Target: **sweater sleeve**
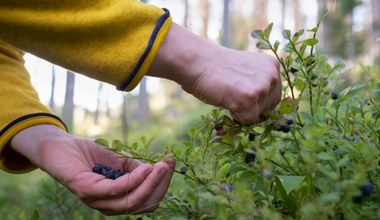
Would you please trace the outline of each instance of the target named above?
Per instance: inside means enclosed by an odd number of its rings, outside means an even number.
[[[24,66],[23,53],[10,46],[5,44],[0,41],[0,126],[0,169],[13,173],[21,173],[29,171],[35,168],[25,157],[17,153],[7,146],[13,136],[22,130],[31,126],[39,124],[51,124],[66,130],[64,123],[61,120],[51,113],[49,109],[40,102],[37,94],[30,82],[29,75]]]
[[[98,80],[115,85],[119,90],[130,91],[136,86],[149,69],[171,25],[171,17],[167,10],[143,3],[138,0],[77,0],[73,1],[59,0],[0,0],[0,39],[22,50],[33,54],[68,69]]]

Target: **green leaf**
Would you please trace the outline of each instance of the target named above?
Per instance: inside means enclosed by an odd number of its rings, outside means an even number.
[[[34,220],[39,220],[40,218],[39,212],[36,210],[34,210],[32,217],[29,219]]]
[[[217,177],[221,180],[225,179],[229,170],[231,166],[231,164],[229,163],[225,163],[224,165],[220,167],[217,173]]]
[[[261,30],[256,30],[252,32],[251,35],[252,38],[262,40],[264,39],[264,32]]]
[[[108,140],[101,138],[97,138],[96,140],[95,138],[95,143],[100,145],[104,147],[109,147],[109,143]]]
[[[290,30],[286,29],[287,30],[283,30],[282,33],[283,37],[288,40],[290,39],[291,35],[291,34]]]
[[[285,114],[289,114],[293,113],[297,111],[297,101],[290,98],[285,98],[287,99],[283,99],[280,104],[280,111]]]
[[[124,146],[120,140],[115,139],[115,140],[112,141],[111,148],[116,151],[120,151],[122,150]]]
[[[295,88],[299,91],[303,91],[305,88],[305,84],[303,80],[299,78],[297,78],[294,83]]]
[[[280,44],[280,42],[276,40],[274,44],[274,50],[276,53]]]
[[[374,102],[378,104],[380,104],[380,90],[377,90],[373,92],[371,96],[371,97],[373,101]]]
[[[294,51],[294,49],[291,43],[287,43],[286,45],[285,43],[284,50],[284,51],[290,53]]]
[[[299,187],[304,180],[305,178],[305,176],[287,176],[277,175],[274,177],[276,177],[283,188],[287,194],[288,195],[295,189]]]
[[[270,23],[266,29],[264,31],[264,35],[265,39],[269,39],[270,38],[270,34],[272,30],[273,26],[273,23]]]
[[[313,46],[317,44],[318,42],[318,40],[314,38],[309,38],[311,39],[307,39],[303,41],[303,43],[304,45]]]
[[[261,41],[257,43],[256,46],[258,49],[266,50],[270,50],[271,49],[270,45],[266,42],[263,42]]]
[[[317,159],[324,161],[332,161],[337,159],[330,153],[326,152],[321,152],[319,153],[318,153],[316,157],[317,157]]]

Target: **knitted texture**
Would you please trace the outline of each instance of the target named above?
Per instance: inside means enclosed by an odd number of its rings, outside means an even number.
[[[77,0],[73,1],[43,0],[0,0],[0,145],[0,168],[8,172],[19,173],[26,172],[35,168],[30,162],[7,146],[12,137],[25,128],[39,124],[53,124],[65,130],[64,125],[48,108],[41,104],[35,91],[31,85],[29,76],[23,65],[22,51],[28,52],[70,70],[107,83],[113,84],[120,90],[130,91],[136,86],[149,69],[156,55],[170,28],[172,21],[169,12],[151,5],[144,4],[137,0]]]
[[[31,84],[29,76],[23,64],[24,63],[21,52],[15,49],[10,46],[0,42],[0,129],[0,169],[10,172],[17,173],[22,173],[36,168],[25,158],[13,151],[7,146],[12,137],[22,130],[31,126],[39,124],[50,124],[55,125],[65,130],[65,126],[56,116],[52,115],[50,110],[40,102],[38,95]]]
[[[168,12],[154,6],[145,4],[137,0],[77,0],[73,1],[35,0],[0,0],[0,39],[16,47],[68,69],[117,86],[121,90],[131,91],[148,70],[158,49],[170,27],[171,19]],[[133,79],[129,79],[128,86],[125,82],[133,72]]]

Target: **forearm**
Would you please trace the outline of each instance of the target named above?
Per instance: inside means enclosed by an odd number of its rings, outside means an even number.
[[[160,49],[157,54],[147,75],[171,80],[186,88],[191,86],[214,61],[216,59],[221,56],[224,49],[220,46],[211,42],[210,41],[195,34],[177,24],[173,23]]]
[[[169,12],[155,6],[144,4],[137,0],[98,0],[90,1],[84,0],[68,1],[0,0],[0,39],[18,48],[31,53],[63,67],[95,79],[113,84],[120,90],[131,91],[145,74],[158,50],[171,24],[171,18]]]

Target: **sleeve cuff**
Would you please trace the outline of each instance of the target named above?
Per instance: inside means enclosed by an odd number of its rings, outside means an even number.
[[[25,173],[37,168],[29,161],[29,160],[10,148],[8,145],[11,139],[19,132],[29,127],[40,124],[49,124],[57,126],[63,130],[68,131],[65,125],[57,116],[47,113],[36,113],[32,114],[26,115],[16,119],[10,123],[0,131],[0,169],[10,173]]]
[[[132,71],[128,78],[117,87],[118,90],[125,91],[130,91],[134,89],[138,84],[149,69],[165,38],[170,29],[172,22],[172,18],[171,18],[169,10],[163,9],[165,12],[158,20],[156,26],[153,31],[147,46],[145,50]]]

